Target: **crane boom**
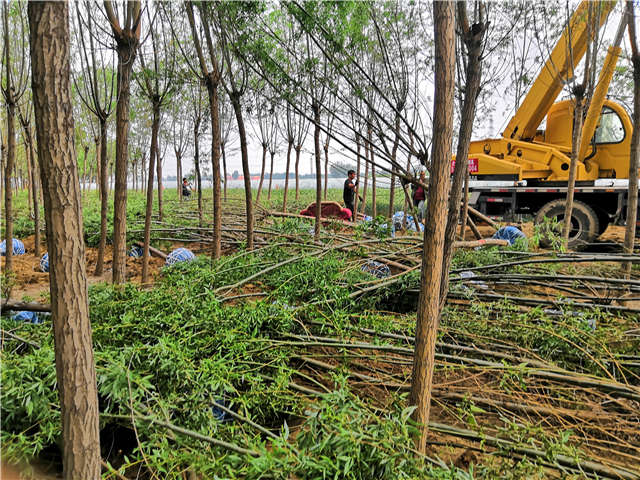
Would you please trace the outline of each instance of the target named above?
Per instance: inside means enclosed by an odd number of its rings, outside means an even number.
[[[584,55],[593,30],[588,25],[588,16],[589,1],[585,0],[579,6],[574,13],[549,57],[519,108],[510,121],[502,136],[507,139],[528,140],[533,138],[538,127],[562,90],[565,79],[572,76],[574,68],[580,61]],[[615,1],[597,2],[600,6],[600,15],[595,15],[593,27],[599,30],[615,5]]]

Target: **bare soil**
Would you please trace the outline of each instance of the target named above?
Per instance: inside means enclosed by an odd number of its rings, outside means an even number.
[[[25,255],[13,256],[13,269],[15,276],[15,285],[11,290],[11,300],[22,300],[25,296],[36,301],[42,301],[47,299],[49,294],[49,273],[45,273],[40,270],[40,258],[34,255],[35,250],[34,235],[21,240],[25,246]],[[107,282],[111,281],[113,252],[112,246],[108,245],[105,250],[105,254],[103,274],[99,276],[94,275],[99,249],[87,247],[85,252],[88,284],[91,285],[102,282]],[[141,284],[142,266],[142,258],[127,257],[127,280]],[[156,257],[151,257],[149,263],[151,280],[152,284],[160,274],[160,270],[164,264],[164,260]],[[5,262],[5,257],[1,257],[0,270],[4,270]],[[46,245],[41,245],[41,255],[46,251]]]

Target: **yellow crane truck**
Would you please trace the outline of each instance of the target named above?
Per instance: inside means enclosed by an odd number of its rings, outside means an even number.
[[[536,223],[543,222],[546,217],[563,221],[572,146],[574,100],[555,102],[567,79],[574,75],[573,66],[578,64],[585,53],[591,32],[600,30],[616,2],[600,2],[601,13],[588,28],[588,1],[580,4],[525,98],[500,138],[471,142],[468,158],[470,176],[470,204],[488,216],[510,220],[526,215],[532,215]],[[633,126],[629,115],[621,105],[605,97],[621,50],[620,46],[626,25],[624,14],[614,40],[609,48],[585,117],[578,150],[576,183],[569,246],[573,247],[592,242],[612,223],[623,223],[626,217],[631,138]],[[538,129],[546,117],[545,130]]]

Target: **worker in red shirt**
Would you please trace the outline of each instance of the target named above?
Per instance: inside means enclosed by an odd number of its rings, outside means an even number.
[[[426,195],[426,191],[422,185],[418,185],[413,194],[412,199],[415,206],[417,206],[418,212],[418,219],[421,223],[424,219],[425,205]],[[420,183],[425,184],[426,182],[426,175],[424,170],[420,170],[419,179]]]

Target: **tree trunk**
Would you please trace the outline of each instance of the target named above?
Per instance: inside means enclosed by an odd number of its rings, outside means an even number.
[[[368,159],[369,161],[368,150],[368,145],[366,141],[362,136],[358,135],[358,142],[362,141],[365,151],[364,163],[365,165],[364,184],[362,188],[362,199],[361,212],[364,216],[366,206],[369,175],[369,166]],[[360,146],[358,143],[358,147]]]
[[[460,228],[460,237],[464,242],[465,238],[466,228],[468,220],[468,211],[469,189],[469,184],[470,176],[467,168],[465,176],[464,185],[463,204],[462,209],[462,218]]]
[[[196,174],[196,182],[198,197],[198,210],[199,226],[202,227],[203,219],[202,192],[202,185],[200,168],[199,155],[199,131],[200,119],[198,118],[195,123],[194,128],[194,167]]]
[[[287,157],[285,173],[285,182],[283,196],[283,204],[282,211],[285,212],[287,211],[287,202],[289,181],[290,163],[291,157],[291,153],[293,146],[293,140],[291,137],[288,142]]]
[[[296,202],[299,201],[299,165],[302,145],[296,145],[295,148],[296,155],[295,164],[295,177],[296,191],[295,198]]]
[[[40,228],[40,223],[38,195],[38,176],[36,172],[36,159],[33,140],[30,129],[29,127],[28,138],[28,144],[30,161],[29,170],[30,168],[31,185],[31,192],[34,215],[34,231],[35,235],[34,242],[35,246],[34,253],[36,257],[40,257],[40,245],[41,241]]]
[[[250,173],[248,160],[247,137],[241,107],[239,96],[232,96],[232,104],[236,118],[240,141],[241,154],[245,193],[245,199],[247,231],[247,249],[251,251],[254,247],[254,225],[253,206],[252,191]],[[226,179],[225,184],[226,187]]]
[[[356,179],[360,185],[361,163],[361,150],[360,139],[359,134],[356,133]],[[352,213],[352,221],[356,222],[357,217],[359,194],[354,195],[354,203],[353,201],[354,210]]]
[[[575,102],[572,147],[566,198],[562,236],[564,246],[567,247],[571,230],[571,217],[573,208],[575,185],[577,173],[577,166],[583,122],[584,100],[583,96],[576,94]]]
[[[126,227],[127,181],[128,155],[129,113],[130,109],[130,89],[131,73],[137,51],[137,41],[133,42],[118,42],[117,95],[118,100],[116,110],[116,150],[113,231],[113,283],[117,284],[124,283],[126,279]]]
[[[63,2],[34,2],[28,4],[30,35],[33,98],[36,122],[38,151],[44,196],[48,250],[50,262],[50,289],[57,378],[60,400],[62,423],[63,472],[65,479],[100,479],[99,413],[95,366],[92,348],[92,336],[89,316],[80,191],[74,145],[74,128],[69,80],[70,72],[70,54],[68,4]]]
[[[146,200],[145,222],[144,229],[143,259],[142,266],[142,284],[148,283],[148,275],[149,259],[150,235],[153,203],[154,162],[157,158],[158,146],[158,136],[160,112],[160,103],[154,102],[152,106],[152,116],[153,114],[149,165],[149,171]]]
[[[274,151],[270,151],[270,175],[268,187],[268,200],[272,199],[271,198],[272,186],[273,173],[274,163],[274,157],[275,153]]]
[[[228,176],[226,158],[225,143],[221,144],[222,161],[223,171],[223,179],[224,177],[223,184],[224,187],[223,192],[223,196],[225,203],[227,200],[227,186],[228,188],[227,182]]]
[[[377,214],[377,209],[376,186],[376,173],[374,159],[374,154],[372,142],[372,130],[369,125],[368,132],[368,138],[367,140],[370,157],[371,171],[372,185],[371,189],[372,199],[372,217],[376,218]]]
[[[221,193],[220,164],[220,149],[221,139],[219,115],[219,106],[218,83],[213,80],[213,76],[210,76],[207,85],[208,89],[211,119],[212,137],[212,166],[213,188],[213,235],[212,259],[218,259],[221,254],[221,228],[222,216]]]
[[[99,193],[101,190],[100,182],[101,174],[101,167],[100,144],[100,140],[99,136],[95,137],[96,167],[96,176],[95,180],[96,188]]]
[[[96,264],[94,275],[98,276],[102,275],[104,267],[104,257],[106,245],[107,231],[108,192],[107,183],[107,118],[100,118],[100,138],[99,169],[100,212],[101,219],[100,234]]]
[[[181,151],[176,150],[174,149],[175,154],[176,158],[176,168],[177,194],[177,198],[182,202],[182,168]]]
[[[315,157],[316,179],[316,209],[314,235],[314,241],[319,241],[321,222],[321,204],[322,184],[321,161],[320,138],[320,105],[314,100],[312,104],[312,108],[314,116],[314,147]]]
[[[441,286],[440,291],[441,310],[444,306],[448,292],[449,274],[449,269],[453,255],[453,244],[460,214],[460,203],[462,198],[463,182],[468,173],[468,163],[467,158],[475,117],[476,100],[480,89],[484,31],[486,31],[486,26],[480,16],[480,21],[474,25],[473,29],[469,28],[466,9],[464,2],[457,2],[459,23],[465,31],[461,32],[468,51],[464,99],[460,123],[453,181],[449,198],[448,213],[445,236]],[[482,12],[482,4],[478,10]]]
[[[163,221],[163,199],[162,166],[162,162],[158,154],[158,149],[157,145],[158,141],[156,138],[156,156],[155,160],[157,172],[158,201],[158,207],[159,221]],[[158,114],[155,120],[158,124],[160,120],[159,109],[158,105]],[[153,130],[153,124],[152,127]]]
[[[262,162],[260,178],[258,188],[256,199],[256,202],[259,203],[263,185],[266,163],[266,159],[267,147],[264,143],[262,146]]]
[[[630,44],[632,45],[632,56],[634,87],[634,92],[633,130],[630,148],[630,154],[628,196],[627,213],[624,246],[627,253],[633,253],[634,244],[638,218],[638,175],[640,167],[640,52],[638,48],[637,34],[635,24],[636,19],[634,13],[632,1],[628,0],[626,6],[629,17],[628,28]],[[628,261],[624,266],[625,273],[630,279],[632,263]]]
[[[324,167],[324,186],[323,197],[326,202],[327,199],[328,180],[329,162],[328,152],[329,144],[329,139],[328,135],[324,145],[324,154],[325,158]],[[353,217],[355,221],[355,212]]]
[[[392,164],[392,172],[390,182],[389,202],[388,215],[389,218],[392,218],[394,211],[395,192],[396,174],[397,169],[396,165],[396,161],[400,132],[400,118],[399,113],[396,113],[395,122],[395,136],[391,154]],[[400,109],[399,105],[397,108]]]
[[[446,222],[447,200],[453,129],[453,101],[455,77],[454,2],[434,1],[435,75],[435,83],[431,172],[426,217],[422,260],[421,283],[417,315],[414,362],[412,376],[412,384],[409,403],[416,406],[412,417],[419,425],[419,435],[416,439],[417,451],[425,454],[431,399],[431,390],[434,367],[435,347],[440,311],[439,295],[443,260],[443,247]]]
[[[23,131],[23,140],[25,148],[25,156],[26,166],[28,177],[28,182],[29,190],[27,195],[28,201],[28,210],[30,215],[33,215],[33,209],[31,193],[33,185],[33,181],[31,165],[32,163],[31,157],[29,149],[28,141],[26,132]],[[23,130],[26,130],[26,128],[23,124]]]
[[[82,189],[83,195],[86,190],[86,180],[87,162],[87,158],[89,149],[89,145],[84,145],[84,157],[83,166],[82,185]]]
[[[12,98],[7,101],[7,154],[5,168],[5,176],[4,180],[5,184],[5,239],[6,245],[5,268],[5,272],[12,272],[13,266],[13,251],[12,247],[13,231],[13,223],[12,202],[13,192],[11,179],[14,168],[16,144],[15,135],[15,104]],[[7,53],[7,66],[9,61]]]

